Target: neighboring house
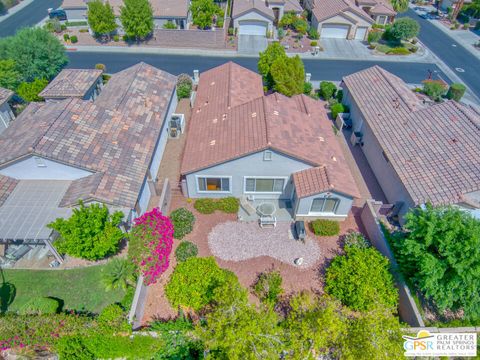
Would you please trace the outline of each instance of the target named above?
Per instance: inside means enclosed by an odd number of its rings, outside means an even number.
[[[8,89],[2,88],[0,86],[0,134],[7,128],[12,120],[14,120],[14,115],[12,111],[8,102],[11,98],[13,96],[14,92]]]
[[[412,91],[402,80],[378,66],[375,66],[343,78],[344,102],[350,107],[353,130],[357,132],[355,139],[360,145],[388,201],[394,205],[394,215],[398,215],[401,221],[404,214],[411,208],[428,203],[435,205],[456,205],[468,210],[480,217],[480,134],[480,115],[472,109],[454,101],[433,104],[425,102]]]
[[[274,28],[275,15],[273,10],[269,8],[264,0],[235,0],[233,3],[232,13],[233,25],[238,35],[253,35],[266,37],[268,33],[272,33]]]
[[[47,101],[54,101],[63,100],[67,98],[79,98],[85,100],[94,100],[100,93],[103,87],[102,70],[94,69],[64,69],[38,94]]]
[[[373,23],[385,24],[391,21],[396,14],[390,4],[385,0],[357,0],[357,2],[346,0],[316,0],[313,2],[312,15],[312,25],[318,29],[321,38],[338,38],[345,39],[366,40],[368,32]]]
[[[444,11],[448,11],[449,7],[450,8],[454,9],[458,1],[454,0],[443,0],[439,1],[439,7]],[[470,0],[464,0],[463,3],[464,5],[471,4],[472,1]]]
[[[316,218],[346,219],[354,198],[359,196],[357,188],[325,110],[325,103],[303,95],[297,95],[290,98],[277,93],[264,97],[261,76],[234,63],[230,62],[201,74],[185,147],[181,168],[183,188],[189,198],[234,196],[245,201],[260,201],[264,199],[284,200],[290,205],[295,219]]]
[[[49,242],[52,231],[45,226],[59,217],[68,217],[80,199],[87,203],[104,203],[113,210],[123,211],[127,222],[147,210],[150,198],[155,192],[154,182],[156,178],[168,136],[168,122],[177,104],[175,76],[144,63],[140,63],[113,75],[99,96],[93,101],[86,101],[75,97],[46,103],[30,103],[17,119],[0,136],[0,239],[1,243],[14,241],[35,244]]]
[[[157,28],[162,28],[165,23],[169,21],[175,23],[181,29],[186,29],[188,25],[189,11],[189,0],[150,0],[153,10],[153,16],[156,29]],[[69,21],[80,20],[86,20],[87,16],[88,2],[91,0],[63,0],[62,9],[66,10],[67,17]],[[120,10],[124,0],[107,0],[112,6],[117,19],[120,15]],[[121,25],[119,18],[117,21],[120,27]]]

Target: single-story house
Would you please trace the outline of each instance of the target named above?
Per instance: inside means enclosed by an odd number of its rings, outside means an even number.
[[[14,115],[9,104],[9,100],[13,97],[14,92],[8,89],[2,88],[0,86],[0,134],[7,128],[12,120],[14,120]]]
[[[374,21],[366,12],[348,0],[316,0],[312,12],[312,24],[318,31],[321,38],[334,38],[345,39],[366,40],[368,32]]]
[[[354,199],[360,195],[326,113],[324,102],[315,100],[305,95],[297,95],[290,98],[277,93],[265,97],[261,76],[232,62],[201,73],[181,166],[183,193],[190,198],[200,198],[204,197],[219,198],[229,196],[240,198],[242,202],[269,200],[286,201],[295,219],[325,218],[343,220],[347,217]]]
[[[397,14],[388,0],[356,0],[356,5],[361,8],[374,19],[377,24],[385,25],[385,24],[393,22],[394,18]]]
[[[168,136],[168,121],[176,107],[176,77],[145,63],[141,63],[114,74],[94,101],[72,97],[62,100],[40,103],[31,102],[17,119],[0,135],[0,243],[11,242],[33,244],[51,243],[51,230],[45,226],[59,217],[68,217],[80,199],[85,203],[105,203],[110,209],[124,211],[126,223],[147,210],[150,198],[155,191],[154,185]]]
[[[86,100],[94,100],[100,93],[103,87],[102,70],[94,69],[64,69],[38,94],[47,101],[56,101],[74,97]]]
[[[407,86],[401,79],[377,66],[343,77],[344,101],[350,108],[353,129],[356,133],[354,141],[361,147],[389,203],[394,205],[394,215],[398,215],[401,221],[404,214],[411,208],[428,203],[435,205],[454,205],[470,211],[480,217],[480,133],[480,114],[473,109],[452,100],[434,104],[424,101]]]
[[[273,10],[269,8],[264,0],[237,0],[233,2],[232,13],[233,26],[235,29],[238,35],[257,35],[266,37],[269,32],[273,32],[275,16]]]
[[[176,24],[179,29],[187,29],[189,18],[189,0],[149,0],[152,6],[154,22],[156,28],[162,28],[165,23],[170,21]],[[91,0],[63,0],[62,9],[66,12],[68,20],[71,21],[86,20],[87,18],[88,2]],[[120,10],[124,0],[107,0],[112,6],[115,14],[118,18],[120,15]],[[118,22],[119,26],[121,26],[119,19]]]

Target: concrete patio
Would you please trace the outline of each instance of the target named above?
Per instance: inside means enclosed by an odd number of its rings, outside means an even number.
[[[293,222],[293,212],[292,205],[290,200],[266,199],[257,199],[259,200],[249,201],[248,202],[251,207],[250,213],[245,209],[241,205],[238,214],[238,218],[240,221],[253,222],[258,222],[260,216],[257,209],[260,205],[266,203],[273,204],[276,209],[274,215],[278,222]]]
[[[208,236],[208,245],[214,256],[226,261],[241,261],[266,256],[276,259],[284,263],[295,266],[294,261],[298,258],[303,258],[303,263],[297,267],[301,268],[308,268],[316,264],[320,256],[320,248],[315,238],[307,237],[304,244],[302,241],[295,240],[292,231],[292,224],[288,222],[278,223],[275,228],[260,228],[256,222],[234,222],[230,221],[218,225],[214,227]]]

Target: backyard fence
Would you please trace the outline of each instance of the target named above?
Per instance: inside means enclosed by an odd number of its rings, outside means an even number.
[[[380,225],[380,220],[378,216],[378,212],[382,206],[382,202],[371,200],[367,200],[361,212],[361,219],[371,243],[376,247],[378,251],[388,258],[392,264],[395,279],[399,292],[399,315],[402,320],[411,326],[416,327],[424,327],[425,324],[407,285],[398,271],[398,266]]]
[[[138,278],[134,296],[131,307],[129,312],[128,319],[129,323],[131,323],[134,330],[140,328],[144,312],[145,304],[147,293],[147,287],[144,283],[144,279],[141,274]]]

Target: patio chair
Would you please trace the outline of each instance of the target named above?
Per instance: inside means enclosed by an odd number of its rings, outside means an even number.
[[[267,226],[271,226],[276,227],[276,225],[277,221],[275,216],[261,216],[259,220],[260,226],[262,228],[266,227]]]

